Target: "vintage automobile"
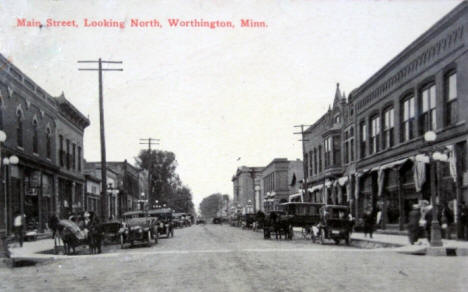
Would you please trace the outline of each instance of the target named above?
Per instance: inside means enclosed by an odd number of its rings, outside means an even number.
[[[321,219],[319,225],[319,230],[318,239],[321,244],[325,243],[325,240],[328,239],[333,240],[336,244],[340,244],[340,240],[344,240],[348,246],[350,243],[350,238],[352,230],[354,223],[350,216],[350,211],[348,206],[336,205],[325,205],[320,210],[320,215]]]
[[[120,238],[120,232],[119,232],[122,227],[122,223],[118,221],[111,221],[100,224],[100,227],[103,233],[103,239],[104,243],[110,243],[119,242]]]
[[[174,229],[172,219],[173,221],[173,210],[169,208],[159,208],[161,209],[157,209],[149,210],[148,213],[149,216],[156,219],[157,233],[159,237],[163,236],[167,238],[175,236],[174,235]]]
[[[242,228],[245,229],[251,229],[253,226],[254,221],[255,223],[255,214],[251,213],[247,213],[242,216]]]
[[[150,246],[158,241],[158,234],[156,224],[157,219],[152,217],[148,216],[147,212],[143,211],[131,211],[123,214],[122,216],[123,220],[121,229],[119,230],[120,236],[120,240],[121,248],[124,248],[128,242],[132,247],[135,242],[143,242]]]
[[[325,205],[320,203],[300,202],[288,202],[279,205],[279,210],[273,211],[266,215],[263,223],[264,227],[264,238],[267,239],[271,238],[271,234],[273,231],[278,239],[283,235],[288,239],[292,239],[294,235],[293,228],[296,227],[301,227],[304,238],[310,237],[314,239],[312,227],[320,222],[320,216],[319,209]]]

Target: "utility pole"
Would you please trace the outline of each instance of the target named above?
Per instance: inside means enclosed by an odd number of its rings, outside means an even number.
[[[304,127],[308,127],[311,125],[306,125],[302,124],[300,125],[296,125],[293,127],[302,129],[301,130],[301,132],[296,132],[293,134],[299,134],[301,135],[301,139],[297,141],[301,141],[302,142],[303,162],[303,186],[304,194],[306,194],[307,190],[307,186],[306,177],[308,177],[308,173],[306,173],[306,164],[307,162],[305,158],[305,146],[304,142],[309,141],[309,140],[304,139]]]
[[[79,68],[78,71],[98,71],[99,91],[99,98],[100,120],[100,133],[101,155],[101,181],[102,185],[101,196],[101,217],[103,221],[107,221],[107,178],[106,169],[107,171],[106,162],[106,149],[105,142],[104,119],[103,94],[103,84],[102,71],[123,71],[123,68],[102,68],[102,64],[122,64],[122,61],[104,61],[100,58],[96,61],[78,61],[78,63],[97,63],[99,68]]]
[[[150,161],[149,160],[148,171],[148,195],[147,193],[148,206],[151,206],[149,201],[153,199],[152,194],[152,186],[151,182],[152,170],[153,163],[151,157],[151,146],[154,145],[159,145],[159,139],[155,139],[150,137],[151,138],[140,138],[140,142],[139,144],[148,146],[148,153]]]

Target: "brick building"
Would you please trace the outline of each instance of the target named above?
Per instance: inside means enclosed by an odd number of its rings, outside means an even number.
[[[261,185],[261,195],[259,198],[259,202],[262,207],[262,210],[274,210],[278,204],[288,202],[290,196],[299,193],[299,189],[302,188],[301,183],[303,179],[303,164],[301,160],[291,161],[285,158],[275,158],[262,170]]]
[[[43,230],[50,214],[56,213],[60,216],[66,216],[64,206],[78,205],[83,188],[78,192],[78,196],[73,197],[71,188],[64,191],[59,189],[60,182],[64,177],[72,184],[82,185],[84,181],[82,171],[78,169],[82,155],[82,141],[84,129],[89,125],[89,120],[68,102],[63,95],[59,97],[53,97],[44,90],[4,57],[0,54],[0,129],[6,133],[7,139],[3,144],[1,153],[2,157],[18,156],[20,163],[16,166],[4,167],[2,173],[2,194],[1,205],[7,208],[1,208],[1,220],[7,219],[7,230],[11,231],[13,214],[17,211],[23,212],[26,217],[26,228]],[[58,144],[57,138],[59,134],[67,135],[73,131],[73,139],[71,143],[75,145],[75,153],[73,157],[71,147],[67,157],[70,164],[75,166],[74,171],[61,167],[59,159],[64,155]]]
[[[367,207],[382,210],[381,227],[386,228],[389,224],[404,229],[407,217],[411,205],[423,199],[430,200],[430,182],[431,168],[427,162],[429,153],[435,151],[448,155],[449,159],[435,160],[436,191],[440,205],[453,211],[455,215],[459,214],[459,203],[468,201],[468,173],[467,164],[468,112],[462,109],[468,108],[468,2],[464,1],[429,29],[360,86],[351,92],[347,100],[337,87],[333,107],[306,131],[304,138],[311,141],[306,143],[304,158],[307,162],[307,179],[309,200],[322,201],[329,203],[350,203],[354,214],[360,216]],[[424,140],[424,134],[431,131],[436,133],[436,141],[430,144]]]

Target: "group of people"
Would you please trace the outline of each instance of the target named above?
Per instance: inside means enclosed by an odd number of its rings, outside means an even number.
[[[409,221],[408,226],[408,234],[410,243],[413,244],[417,242],[421,238],[425,235],[429,243],[431,240],[431,230],[433,218],[433,206],[426,201],[421,202],[413,205],[413,209],[409,213],[408,217]],[[450,239],[451,230],[450,229],[451,224],[454,222],[454,217],[453,213],[447,206],[443,206],[439,211],[437,220],[438,220],[441,230],[441,234],[443,238]]]

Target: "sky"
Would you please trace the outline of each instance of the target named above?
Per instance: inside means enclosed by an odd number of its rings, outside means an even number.
[[[144,146],[139,144],[139,138],[160,138],[158,149],[175,152],[178,164],[177,171],[183,181],[192,191],[196,206],[206,196],[218,192],[232,195],[232,177],[239,166],[266,166],[273,158],[283,157],[293,160],[302,157],[302,149],[294,125],[312,124],[325,112],[333,101],[337,82],[347,94],[355,89],[458,4],[461,0],[372,0],[330,0],[326,1],[298,0],[233,0],[99,1],[44,0],[40,1],[4,0],[0,3],[0,52],[53,97],[63,93],[91,122],[84,135],[84,157],[89,161],[100,161],[98,89],[97,72],[77,70],[84,67],[78,60],[102,60],[123,61],[123,65],[107,65],[106,68],[123,68],[122,72],[104,72],[104,102],[107,161],[127,160],[132,162]],[[212,29],[204,27],[170,27],[167,19],[218,21],[231,21],[234,27]],[[127,27],[84,27],[84,19],[91,21],[124,21]],[[146,21],[157,19],[161,27],[130,27],[131,18]],[[48,18],[55,20],[75,21],[78,27],[47,27]],[[242,18],[266,23],[266,27],[240,27]],[[43,27],[18,27],[18,18],[42,23]]]

